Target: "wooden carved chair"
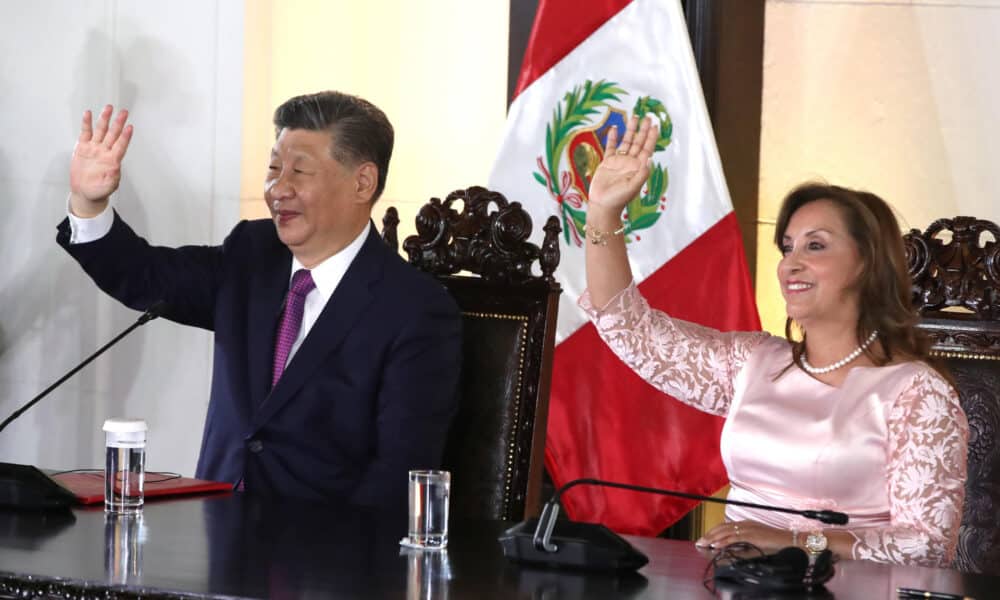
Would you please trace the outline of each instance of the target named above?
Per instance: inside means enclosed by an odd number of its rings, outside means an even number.
[[[456,517],[520,520],[539,512],[549,392],[560,287],[552,275],[559,261],[558,235],[561,229],[556,217],[550,217],[543,228],[545,236],[541,247],[527,241],[532,229],[531,218],[518,202],[509,202],[500,194],[477,186],[449,194],[444,201],[433,197],[416,215],[416,233],[402,243],[410,264],[439,278],[457,301],[463,316],[463,350],[459,410],[445,446],[444,467],[452,472],[451,514]],[[389,208],[383,221],[383,240],[398,251],[396,209]],[[537,260],[539,275],[531,272]]]
[[[994,223],[969,217],[936,220],[922,233],[914,229],[904,236],[908,266],[913,282],[913,302],[923,317],[919,327],[931,336],[933,354],[942,359],[956,380],[961,402],[969,421],[968,477],[964,513],[961,525],[956,567],[964,571],[1000,575],[1000,415],[1000,242],[1000,228]]]

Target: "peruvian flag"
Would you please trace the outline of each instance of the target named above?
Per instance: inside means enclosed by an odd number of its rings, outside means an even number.
[[[652,305],[675,317],[726,330],[760,329],[738,228],[704,102],[679,0],[540,0],[503,141],[490,180],[490,187],[523,204],[538,224],[554,213],[562,222],[562,260],[556,273],[564,290],[560,309],[549,414],[546,465],[557,487],[581,476],[711,495],[727,483],[718,448],[722,420],[683,405],[646,384],[605,346],[576,302],[585,289],[584,236],[589,180],[602,156],[607,133],[613,125],[621,131],[632,112],[653,114],[660,134],[649,182],[622,214],[632,270],[639,288]],[[602,523],[619,532],[655,536],[693,507],[693,501],[580,485],[565,495],[564,505],[572,519]]]

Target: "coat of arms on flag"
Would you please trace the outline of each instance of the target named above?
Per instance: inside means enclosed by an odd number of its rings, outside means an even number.
[[[537,158],[538,171],[533,173],[535,180],[544,186],[559,206],[565,242],[580,247],[585,236],[586,211],[585,206],[591,177],[603,157],[609,131],[612,127],[623,133],[629,116],[619,105],[626,91],[613,82],[588,80],[568,91],[553,112],[552,121],[546,126],[545,155]],[[667,203],[665,195],[669,180],[667,170],[663,165],[654,161],[649,180],[642,193],[628,204],[622,217],[626,242],[640,241],[639,231],[655,225]],[[658,119],[659,135],[656,145],[656,152],[664,150],[670,144],[673,126],[663,102],[650,96],[637,98],[631,114],[641,117],[652,115]]]

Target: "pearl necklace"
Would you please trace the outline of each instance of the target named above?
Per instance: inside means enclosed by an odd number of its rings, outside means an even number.
[[[801,358],[802,367],[810,374],[816,375],[828,373],[836,370],[850,363],[860,356],[875,340],[878,334],[876,329],[864,342],[845,357],[838,361],[826,367],[813,367],[807,360],[804,352]]]

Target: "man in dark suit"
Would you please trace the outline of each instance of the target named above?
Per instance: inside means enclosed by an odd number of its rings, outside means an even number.
[[[167,319],[215,331],[215,346],[212,389],[196,477],[227,481],[248,492],[396,507],[405,502],[408,469],[438,467],[448,427],[456,409],[460,354],[460,316],[455,304],[439,282],[409,266],[384,244],[371,221],[372,205],[383,191],[393,142],[393,129],[381,110],[362,99],[334,91],[290,98],[275,111],[276,138],[265,182],[265,198],[273,219],[239,222],[221,246],[154,247],[134,233],[108,205],[133,131],[123,109],[112,122],[113,108],[107,105],[94,126],[88,110],[71,163],[70,216],[60,224],[57,239],[104,291],[134,309],[143,310],[159,300],[167,301]]]

